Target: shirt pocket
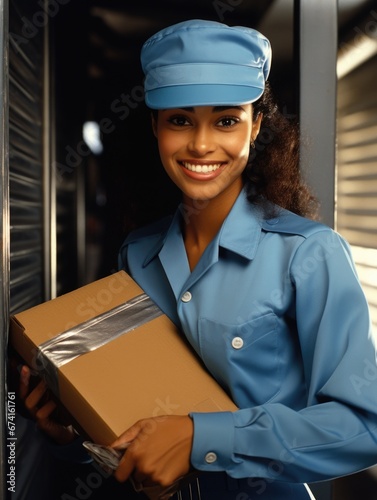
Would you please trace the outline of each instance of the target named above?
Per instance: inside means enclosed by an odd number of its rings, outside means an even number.
[[[224,324],[208,318],[200,318],[199,323],[199,340],[201,357],[209,370],[213,375],[228,391],[237,405],[242,408],[265,403],[274,398],[280,390],[281,384],[281,352],[278,330],[278,321],[274,313],[269,313],[241,324]]]

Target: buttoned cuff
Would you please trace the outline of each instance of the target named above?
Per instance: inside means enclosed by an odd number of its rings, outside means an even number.
[[[190,415],[194,423],[194,435],[191,456],[191,462],[194,468],[204,471],[225,471],[231,467],[234,447],[234,422],[232,412],[217,412],[215,413],[191,413]]]

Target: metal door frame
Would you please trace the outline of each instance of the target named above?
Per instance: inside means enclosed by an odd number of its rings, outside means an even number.
[[[300,153],[301,157],[301,168],[309,184],[313,189],[320,202],[320,214],[323,222],[334,228],[335,200],[336,131],[337,54],[338,38],[338,0],[294,0],[295,14],[294,18],[295,28],[294,38],[295,56],[295,62],[298,80],[297,90],[301,141]]]
[[[7,366],[6,358],[9,323],[9,298],[10,248],[9,195],[9,166],[8,143],[9,130],[8,119],[8,25],[8,0],[0,0],[0,28],[1,32],[0,43],[0,94],[1,98],[0,103],[0,129],[1,179],[0,197],[1,215],[0,219],[2,243],[0,247],[1,263],[0,305],[1,309],[0,354],[0,376],[1,380],[0,389],[0,403],[2,409],[0,419],[2,438],[0,443],[1,465],[0,476],[1,498],[5,498],[7,487],[6,479],[7,461],[7,443],[9,436],[6,431],[7,421],[7,402],[6,379]]]

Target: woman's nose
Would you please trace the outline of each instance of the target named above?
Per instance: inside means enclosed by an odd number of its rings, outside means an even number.
[[[202,156],[215,149],[214,138],[212,132],[206,127],[198,127],[193,130],[188,146],[188,149],[193,153],[197,155]]]

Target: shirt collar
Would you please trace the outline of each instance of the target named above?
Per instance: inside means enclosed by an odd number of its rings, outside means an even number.
[[[263,218],[260,210],[257,206],[250,203],[247,199],[247,194],[244,188],[238,197],[231,210],[224,222],[217,237],[218,241],[218,245],[243,257],[250,260],[254,258],[261,237]],[[167,240],[176,236],[178,232],[181,232],[182,216],[182,208],[180,204],[173,218],[168,231],[161,236],[152,247],[148,253],[144,261],[144,266],[148,265],[150,261],[158,255]]]
[[[159,253],[164,245],[165,241],[170,237],[176,237],[177,233],[181,231],[180,226],[181,228],[181,204],[176,211],[175,214],[167,231],[163,232],[157,240],[151,247],[150,251],[147,254],[142,267],[146,267]]]
[[[257,206],[250,203],[247,199],[247,194],[246,189],[243,189],[240,194],[223,224],[219,234],[219,245],[224,248],[237,254],[247,259],[252,260],[257,250],[261,236],[261,231],[263,218],[260,210]]]

